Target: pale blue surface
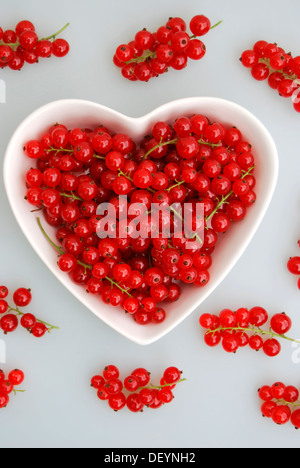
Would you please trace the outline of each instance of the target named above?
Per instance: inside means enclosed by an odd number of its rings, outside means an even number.
[[[256,390],[260,385],[278,380],[299,386],[299,363],[293,362],[291,344],[283,343],[282,354],[273,360],[247,349],[241,350],[237,355],[227,355],[220,349],[209,349],[203,344],[202,333],[197,324],[200,313],[209,312],[218,313],[223,307],[264,306],[273,314],[284,310],[291,315],[294,325],[291,333],[294,338],[300,338],[299,294],[295,279],[287,273],[285,265],[289,256],[298,254],[297,240],[300,232],[299,209],[299,115],[293,111],[291,102],[280,98],[264,83],[256,83],[238,61],[241,52],[261,38],[276,43],[300,55],[299,32],[300,3],[290,0],[285,2],[261,0],[243,2],[235,0],[160,1],[114,0],[110,2],[91,0],[84,2],[66,0],[47,2],[12,0],[1,4],[1,27],[10,29],[21,19],[32,19],[41,35],[51,34],[69,21],[71,25],[64,35],[71,43],[71,53],[64,59],[46,60],[35,66],[26,66],[21,73],[0,69],[0,78],[5,80],[7,87],[7,104],[0,104],[0,150],[2,159],[9,139],[17,125],[32,111],[49,101],[65,98],[81,98],[95,101],[132,116],[139,116],[170,100],[198,95],[223,97],[243,105],[261,119],[273,136],[278,148],[280,160],[280,173],[277,189],[271,206],[258,232],[240,261],[211,297],[172,333],[151,346],[141,347],[128,341],[111,330],[74,299],[46,269],[23,236],[12,214],[1,183],[1,270],[0,281],[13,289],[20,286],[32,287],[33,293],[32,311],[45,320],[60,326],[60,330],[38,342],[21,330],[4,338],[8,362],[0,366],[7,370],[20,366],[26,373],[26,393],[13,396],[10,406],[0,413],[0,447],[157,447],[299,447],[299,434],[291,425],[279,427],[261,418]],[[223,19],[223,24],[206,36],[207,54],[201,63],[191,62],[186,70],[170,73],[147,84],[125,82],[111,62],[115,47],[122,42],[129,41],[137,30],[143,27],[154,29],[164,23],[169,16],[181,16],[187,20],[197,13],[210,16],[213,23]],[[100,401],[89,387],[89,379],[99,369],[110,363],[118,364],[125,374],[139,365],[152,370],[154,382],[168,365],[178,365],[188,380],[176,390],[176,398],[172,404],[159,410],[133,414],[126,411],[116,414]]]

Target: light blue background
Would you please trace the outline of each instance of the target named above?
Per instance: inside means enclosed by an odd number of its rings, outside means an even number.
[[[300,231],[299,210],[300,200],[299,177],[300,162],[299,147],[299,129],[300,115],[293,110],[291,102],[280,97],[265,84],[256,82],[238,60],[242,51],[261,38],[276,43],[296,54],[300,54],[299,33],[300,3],[296,0],[280,1],[196,0],[153,0],[149,2],[134,0],[95,1],[54,0],[50,2],[11,0],[1,4],[1,27],[10,28],[24,18],[33,20],[40,35],[51,34],[69,21],[71,25],[64,35],[71,43],[71,52],[66,58],[45,60],[34,66],[27,66],[20,72],[0,69],[0,78],[5,80],[7,87],[7,104],[0,104],[0,152],[2,160],[8,142],[17,125],[32,111],[50,101],[63,98],[81,98],[95,101],[132,116],[139,116],[170,100],[193,96],[216,96],[235,101],[254,113],[267,126],[277,144],[280,160],[280,172],[278,184],[270,209],[251,244],[239,262],[210,298],[181,325],[167,336],[151,346],[141,347],[128,341],[107,327],[79,303],[63,288],[42,263],[23,236],[11,212],[1,183],[0,282],[14,289],[20,286],[32,287],[33,293],[32,312],[47,321],[60,326],[61,330],[36,341],[21,329],[4,338],[8,362],[0,366],[6,371],[19,366],[26,372],[25,393],[13,396],[10,405],[0,413],[0,448],[17,447],[65,448],[124,447],[200,447],[299,447],[300,435],[291,425],[280,427],[261,417],[256,390],[263,384],[283,380],[286,384],[300,385],[300,364],[292,360],[293,347],[284,342],[282,353],[272,360],[247,348],[228,356],[220,348],[210,349],[203,344],[203,333],[197,324],[200,313],[207,312],[218,313],[222,308],[260,305],[266,307],[270,314],[285,311],[293,318],[292,337],[300,339],[299,292],[294,278],[285,270],[288,257],[299,253],[297,242]],[[196,14],[206,14],[214,23],[223,19],[223,24],[206,36],[207,56],[199,63],[192,61],[184,71],[169,73],[147,84],[126,82],[111,61],[116,46],[131,39],[136,30],[145,27],[154,29],[161,25],[171,16],[181,16],[187,20]],[[116,414],[96,398],[95,392],[89,386],[90,377],[109,362],[120,366],[124,376],[134,368],[141,366],[150,368],[154,382],[168,365],[176,365],[183,370],[188,381],[177,388],[175,402],[156,411],[146,410],[138,415],[126,411]]]

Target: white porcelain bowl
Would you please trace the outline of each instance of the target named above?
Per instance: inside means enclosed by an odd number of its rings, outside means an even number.
[[[161,338],[177,326],[199,306],[216,288],[229,272],[243,253],[254,235],[265,214],[270,202],[276,185],[278,173],[278,157],[276,148],[272,138],[261,122],[247,110],[236,104],[219,98],[195,97],[170,102],[142,117],[136,118],[129,117],[96,103],[79,100],[62,100],[48,104],[35,111],[22,122],[13,135],[6,151],[4,166],[4,180],[8,198],[17,221],[32,247],[56,277],[72,294],[105,323],[135,343],[142,345],[147,345]],[[249,209],[246,218],[240,223],[236,223],[222,239],[213,254],[213,264],[210,270],[211,279],[207,286],[200,288],[189,286],[183,288],[183,294],[178,302],[166,305],[167,318],[162,324],[138,325],[133,319],[118,308],[104,305],[100,299],[86,293],[84,288],[73,283],[66,274],[61,272],[57,266],[57,253],[42,235],[38,226],[35,214],[31,213],[31,208],[24,199],[25,191],[25,173],[32,165],[32,161],[25,157],[23,151],[24,144],[31,139],[38,138],[53,124],[57,122],[65,124],[70,127],[93,127],[100,124],[106,125],[117,132],[125,132],[138,141],[148,134],[154,123],[161,120],[173,123],[176,117],[201,113],[213,120],[217,120],[225,124],[237,126],[252,144],[256,163],[255,175],[257,179],[256,191],[257,203]],[[48,234],[55,240],[55,230],[44,222]],[[99,328],[99,333],[105,332]]]

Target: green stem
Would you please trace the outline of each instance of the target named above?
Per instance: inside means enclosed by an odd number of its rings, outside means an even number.
[[[147,389],[161,389],[167,387],[173,386],[175,384],[171,383],[167,383],[162,385],[156,386],[150,383],[149,386],[142,387],[138,390]],[[180,379],[177,383],[176,381],[176,385],[185,381],[187,381],[187,379],[186,378],[182,378],[184,379]]]
[[[39,40],[37,41],[40,42],[44,40],[51,40],[51,39],[55,40],[57,36],[63,32],[70,24],[71,23],[67,23],[66,25],[57,32],[56,33],[51,35],[51,36],[46,37]],[[2,41],[0,41],[0,46],[4,46],[3,45],[11,47],[14,51],[20,46],[20,44],[19,42],[13,43],[5,43]]]
[[[71,23],[67,23],[66,25],[57,32],[54,34],[52,34],[52,35],[41,39],[41,41],[44,40],[51,40],[51,39],[55,40],[57,36],[61,34],[70,24]]]
[[[295,343],[300,344],[300,342],[285,335],[281,335],[273,332],[271,330],[267,331],[263,330],[259,327],[249,327],[243,328],[245,327],[236,326],[238,327],[221,327],[211,330],[210,330],[206,333],[213,333],[221,331],[233,331],[252,332],[256,334],[259,334],[263,336],[269,336],[272,338],[281,338]]]
[[[224,20],[222,20],[218,22],[212,26],[211,26],[210,30],[211,30],[219,26],[223,21]]]
[[[14,387],[13,391],[16,396],[17,392],[22,393],[26,392],[26,390],[16,389]]]
[[[60,196],[68,198],[71,198],[73,200],[83,201],[83,199],[77,196],[76,196],[73,194],[60,193]]]
[[[37,319],[37,322],[44,324],[48,329],[50,332],[52,329],[56,329],[59,330],[59,327],[54,326],[48,323],[41,320]],[[18,307],[14,308],[14,307],[9,306],[9,312],[14,312],[18,315],[24,316],[26,314],[22,312],[21,312]]]
[[[125,173],[120,169],[118,171],[120,176],[123,176],[133,183],[133,179]],[[155,190],[149,187],[147,188],[146,189],[146,190],[152,193],[155,193]]]
[[[63,249],[55,244],[50,238],[44,229],[41,223],[40,218],[37,218],[37,222],[39,227],[41,231],[44,236],[53,247],[57,250],[60,255],[63,255],[64,253]]]
[[[295,74],[291,75],[289,75],[282,70],[274,70],[270,65],[270,59],[266,58],[261,58],[260,57],[259,62],[264,64],[267,65],[270,71],[270,73],[280,73],[284,78],[292,80],[295,84],[300,84],[300,80],[298,78]]]
[[[154,151],[159,148],[167,145],[176,144],[178,142],[178,138],[164,142],[161,142],[149,150],[148,151],[144,156],[143,160],[147,159],[148,156]]]
[[[170,209],[175,215],[176,216],[184,223],[184,220],[180,213],[179,213],[171,206],[170,205]],[[203,241],[202,240],[197,233],[196,233],[191,240],[195,239],[196,238],[199,243],[202,244],[203,244]]]
[[[221,207],[233,193],[232,189],[226,196],[222,196],[221,200],[215,208],[210,215],[205,218],[206,222],[210,220],[218,211]],[[241,178],[242,179],[243,179],[252,172],[252,171],[255,167],[256,166],[252,166],[247,172],[245,172]]]
[[[57,251],[60,255],[63,255],[64,253],[63,249],[54,243],[50,238],[44,229],[41,223],[40,218],[37,218],[37,222],[40,229],[43,235],[48,241]],[[126,290],[121,287],[119,283],[116,282],[107,276],[104,278],[107,280],[114,286],[121,290],[123,294],[127,294],[130,298],[131,297],[133,296]],[[87,270],[87,269],[91,270],[94,268],[90,265],[88,265],[84,263],[77,259],[77,263],[82,266]]]
[[[170,192],[172,189],[177,187],[185,183],[185,181],[178,182],[176,181],[177,183],[174,185],[166,189],[167,192]]]
[[[74,149],[67,149],[62,147],[58,148],[56,148],[51,146],[45,150],[49,153],[54,152],[55,154],[55,156],[61,152],[67,153],[71,153],[74,154]]]

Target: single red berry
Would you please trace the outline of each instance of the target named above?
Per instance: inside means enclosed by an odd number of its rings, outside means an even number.
[[[31,333],[32,333],[34,337],[39,338],[45,335],[48,330],[47,326],[45,324],[38,322],[31,328]]]
[[[211,23],[209,19],[203,15],[197,15],[192,18],[190,22],[190,29],[193,35],[198,36],[202,36],[208,33],[211,27]]]
[[[272,414],[273,412],[277,406],[277,405],[275,402],[271,401],[267,401],[263,403],[261,407],[261,410],[263,417],[270,418],[272,417]]]
[[[266,310],[264,308],[260,307],[256,306],[258,307],[253,307],[249,312],[249,321],[253,326],[260,327],[265,324],[268,320],[268,314]]]
[[[125,407],[126,405],[126,396],[121,392],[111,395],[109,395],[108,399],[108,403],[110,407],[111,408],[115,411],[119,411]]]
[[[109,380],[114,378],[117,379],[119,378],[119,370],[116,366],[112,365],[109,365],[105,367],[103,371],[103,376],[105,380]]]
[[[276,356],[280,353],[281,349],[281,346],[277,339],[269,339],[264,342],[263,349],[264,352],[267,356],[272,357]]]
[[[16,370],[11,371],[8,376],[8,379],[13,386],[22,384],[25,378],[24,372],[18,369],[14,369]]]
[[[139,412],[143,410],[144,405],[141,401],[138,393],[131,393],[127,398],[127,406],[130,411],[135,412]]]
[[[16,330],[19,324],[18,319],[15,315],[11,314],[7,314],[2,317],[0,321],[0,327],[3,331],[6,335],[6,333],[10,333]]]
[[[168,367],[164,372],[164,376],[163,374],[164,379],[167,384],[172,384],[176,383],[180,380],[182,372],[177,368],[175,367]]]
[[[300,257],[294,256],[296,257],[292,257],[288,260],[287,267],[290,273],[297,275],[300,275]]]
[[[19,307],[24,307],[28,306],[31,303],[32,297],[30,289],[20,288],[16,290],[13,296],[14,303]]]
[[[92,377],[91,382],[91,386],[94,388],[99,389],[105,384],[105,380],[103,376],[97,375],[96,375]]]
[[[289,407],[285,405],[278,405],[272,412],[272,419],[276,424],[281,425],[285,424],[290,420],[291,416],[291,411]]]
[[[270,323],[272,330],[276,333],[280,335],[284,335],[285,334],[290,330],[292,326],[292,322],[290,318],[284,313],[280,313],[282,314],[275,314],[271,319]]]

